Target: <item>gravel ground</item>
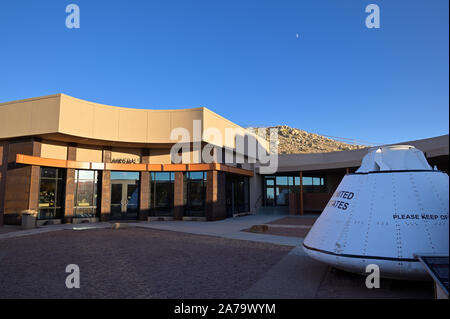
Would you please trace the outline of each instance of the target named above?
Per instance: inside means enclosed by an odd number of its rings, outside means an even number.
[[[0,298],[238,298],[254,283],[289,252],[291,247],[262,243],[139,228],[129,228],[120,230],[102,229],[78,231],[67,230],[24,237],[0,240]],[[67,289],[65,285],[66,276],[65,269],[68,264],[76,264],[80,267],[81,289]]]

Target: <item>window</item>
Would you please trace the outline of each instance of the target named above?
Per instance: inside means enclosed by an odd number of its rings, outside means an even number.
[[[282,206],[288,205],[289,201],[289,181],[288,176],[276,176],[276,187],[277,205],[281,205]]]
[[[93,218],[98,216],[97,212],[98,202],[99,199],[98,194],[99,185],[98,187],[98,171],[80,170],[75,170],[75,194],[74,213],[75,217],[82,218]]]
[[[60,168],[55,168],[41,167],[40,172],[39,202],[38,219],[42,220],[49,219],[62,219],[65,188],[65,170]]]
[[[205,217],[206,188],[207,172],[202,171],[200,172],[186,172],[184,176],[184,192],[185,214],[186,216]]]
[[[323,177],[303,177],[303,186],[304,192],[311,193],[315,193],[326,192],[325,181]]]
[[[150,214],[153,216],[168,216],[173,214],[173,203],[174,181],[174,172],[151,172],[150,179]]]
[[[298,192],[299,190],[300,181],[300,177],[298,176],[293,176],[292,179],[293,179],[293,183],[290,183],[291,191],[292,192]]]
[[[295,175],[289,176],[264,176],[264,181],[263,185],[264,189],[264,206],[285,206],[289,204],[289,193],[298,193],[300,189],[300,177]],[[302,178],[303,186],[303,193],[322,193],[327,191],[324,177],[313,176],[305,176]]]

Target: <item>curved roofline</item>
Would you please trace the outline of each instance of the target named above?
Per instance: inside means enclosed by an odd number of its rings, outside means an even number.
[[[168,111],[182,111],[197,110],[208,109],[205,107],[190,107],[162,109],[144,108],[126,107],[111,105],[95,102],[90,101],[83,99],[78,98],[68,95],[64,93],[59,93],[37,97],[23,99],[10,101],[6,102],[0,102],[0,106],[10,104],[14,104],[26,102],[35,101],[46,99],[55,98],[61,97],[73,100],[79,102],[107,108],[120,109],[126,110],[159,111],[163,112]],[[212,112],[209,108],[208,110]]]
[[[73,100],[78,102],[90,104],[96,106],[115,109],[129,110],[144,111],[166,112],[168,111],[175,112],[191,111],[207,109],[204,107],[190,107],[182,108],[164,109],[142,108],[128,107],[116,106],[105,104],[90,101],[73,97],[69,95],[62,93],[56,95],[58,96]]]
[[[34,136],[48,138],[55,141],[66,141],[91,144],[98,140],[110,145],[124,144],[136,146],[160,144],[161,145],[173,144],[180,141],[179,135],[171,136],[175,129],[181,128],[189,133],[189,139],[182,142],[204,142],[231,149],[236,149],[235,140],[237,135],[255,135],[244,128],[204,107],[173,109],[143,109],[114,106],[83,100],[61,93],[9,102],[0,103],[0,139],[5,139],[29,136]],[[222,141],[220,142],[202,133],[211,128],[218,129],[222,136]],[[266,142],[255,136],[259,143],[267,148]],[[200,133],[195,129],[200,126]],[[227,133],[233,135],[226,138]],[[231,133],[226,130],[233,129]],[[194,121],[200,121],[199,125]]]

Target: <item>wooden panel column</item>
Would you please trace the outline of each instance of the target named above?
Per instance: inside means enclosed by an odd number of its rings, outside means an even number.
[[[150,205],[150,172],[146,171],[140,172],[140,197],[139,210],[138,219],[141,220],[147,221],[149,215]],[[141,163],[146,164],[150,163],[150,154],[149,149],[144,149],[141,158]]]
[[[215,171],[208,171],[207,174],[206,197],[206,220],[218,220],[226,218],[226,177],[225,173],[213,170]]]
[[[100,221],[108,221],[110,217],[111,203],[111,172],[107,170],[103,170],[101,176],[101,189],[100,212]],[[103,163],[111,163],[111,149],[103,149]]]
[[[64,216],[63,221],[65,223],[72,223],[74,216],[75,192],[75,169],[67,169],[66,172],[65,196]],[[70,144],[67,148],[67,160],[76,161],[76,145]]]
[[[304,204],[303,199],[304,201],[303,190],[303,173],[304,172],[300,171],[300,215],[304,215]]]
[[[181,220],[184,214],[185,205],[184,204],[184,176],[183,172],[175,172],[174,175],[174,208],[173,215],[174,219],[179,220]]]

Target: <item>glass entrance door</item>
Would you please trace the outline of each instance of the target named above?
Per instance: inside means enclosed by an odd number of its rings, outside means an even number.
[[[112,182],[111,187],[111,208],[110,219],[114,219],[113,220],[122,218],[122,214],[123,192],[122,194],[123,185],[120,183],[113,183],[113,181],[110,182]]]
[[[111,172],[111,212],[110,219],[115,220],[132,220],[137,219],[139,208],[139,173],[135,172]]]
[[[274,206],[276,205],[275,198],[275,178],[266,178],[265,181],[265,206]]]
[[[137,219],[138,217],[139,203],[139,188],[138,181],[133,182],[135,183],[128,183],[127,185],[126,196],[126,203],[125,201],[126,207],[125,206],[126,213],[126,218],[129,219]]]
[[[249,195],[249,181],[248,177],[241,176],[229,174],[226,177],[226,199],[227,213],[227,217],[233,216],[234,214],[245,213],[250,211]]]

